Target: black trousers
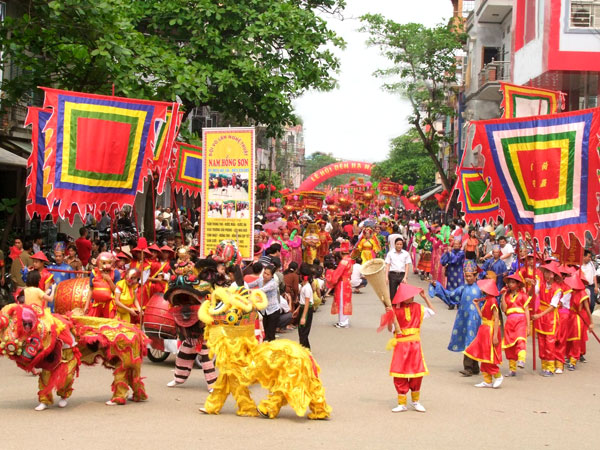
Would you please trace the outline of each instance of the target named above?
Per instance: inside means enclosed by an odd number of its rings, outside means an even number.
[[[594,288],[594,284],[586,286],[589,292],[589,300],[590,312],[594,312],[595,305],[597,301],[596,296],[596,294]]]
[[[299,343],[310,350],[309,335],[311,328],[313,316],[313,309],[310,305],[306,314],[305,326],[299,325],[297,329],[298,329]],[[301,304],[300,308],[300,312],[299,316],[302,317],[304,307]]]
[[[271,341],[275,340],[276,329],[277,329],[281,312],[278,309],[277,311],[267,315],[263,316],[263,325],[265,333],[265,341]]]
[[[390,299],[393,300],[397,290],[401,282],[404,278],[405,274],[405,272],[393,272],[389,271],[388,276]]]
[[[472,359],[465,355],[462,356],[464,356],[463,360],[463,364],[464,370],[470,371],[471,373],[475,375],[479,374],[480,371],[478,361]]]

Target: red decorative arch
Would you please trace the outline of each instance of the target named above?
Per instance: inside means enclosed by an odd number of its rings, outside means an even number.
[[[304,180],[300,185],[298,189],[300,191],[309,191],[314,190],[316,186],[328,179],[343,174],[354,173],[367,175],[371,175],[371,171],[374,164],[364,162],[348,161],[342,161],[344,162],[333,163],[316,171]]]

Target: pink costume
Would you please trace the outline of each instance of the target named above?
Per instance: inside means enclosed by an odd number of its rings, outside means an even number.
[[[433,280],[438,282],[444,287],[446,287],[446,279],[444,271],[444,268],[441,264],[441,257],[445,250],[446,245],[440,240],[436,238],[433,238],[432,269],[431,273]]]

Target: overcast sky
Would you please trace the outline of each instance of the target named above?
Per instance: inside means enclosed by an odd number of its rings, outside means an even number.
[[[341,60],[341,70],[338,76],[339,88],[330,92],[308,92],[295,102],[296,112],[303,118],[306,154],[321,152],[330,153],[339,158],[372,162],[384,160],[389,152],[389,140],[402,134],[409,128],[406,119],[411,110],[408,102],[381,89],[383,80],[372,76],[376,69],[389,66],[387,60],[379,55],[378,48],[365,46],[368,35],[357,31],[360,26],[359,17],[366,13],[381,13],[387,18],[403,23],[416,22],[431,26],[447,20],[452,14],[452,4],[450,0],[347,0],[347,7],[344,13],[345,20],[329,19],[330,26],[346,40],[346,50],[337,52]]]

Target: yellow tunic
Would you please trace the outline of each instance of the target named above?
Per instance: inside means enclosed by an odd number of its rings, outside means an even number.
[[[120,293],[119,301],[124,305],[130,307],[134,305],[136,297],[137,290],[137,286],[133,287],[129,286],[126,281],[127,280],[123,279],[117,282],[116,286]],[[131,323],[131,314],[126,310],[117,305],[116,312],[116,318],[117,318],[125,322]]]

